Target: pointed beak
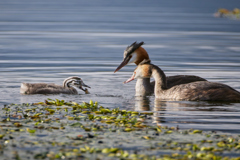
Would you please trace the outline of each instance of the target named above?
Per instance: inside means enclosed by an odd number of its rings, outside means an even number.
[[[78,86],[78,88],[84,91],[88,90],[87,89],[87,88],[91,88],[91,87],[87,85],[82,82],[82,84]],[[88,87],[84,89],[83,87]]]
[[[130,82],[134,80],[135,78],[135,73],[134,73],[131,78],[130,78],[127,80],[123,82],[125,84]]]
[[[132,57],[133,56],[129,56],[125,58],[122,62],[117,68],[114,72],[114,73],[121,69],[123,67],[128,64],[128,63]]]
[[[91,87],[87,85],[82,82],[82,86],[89,88],[91,88]]]

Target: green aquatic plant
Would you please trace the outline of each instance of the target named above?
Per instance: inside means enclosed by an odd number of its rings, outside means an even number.
[[[15,157],[15,159],[87,159],[92,159],[92,155],[96,159],[185,159],[236,159],[240,154],[240,136],[232,134],[227,135],[220,133],[205,132],[200,130],[179,130],[178,127],[171,127],[156,125],[151,123],[151,116],[153,116],[153,112],[141,112],[122,110],[119,108],[106,108],[93,101],[80,103],[74,102],[67,102],[63,100],[58,100],[48,99],[44,102],[40,102],[31,104],[13,104],[2,106],[0,121],[0,146],[1,156],[6,159],[9,157]],[[35,150],[31,150],[34,146]]]

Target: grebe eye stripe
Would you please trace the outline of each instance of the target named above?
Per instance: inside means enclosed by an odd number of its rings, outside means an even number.
[[[66,81],[65,80],[64,86],[71,87],[68,85],[74,81],[70,79]]]
[[[66,84],[69,88],[69,84],[73,82],[73,80],[70,80],[66,82]]]
[[[68,78],[64,80],[63,84],[64,88],[65,86],[69,87],[69,83],[75,82],[80,83],[82,81],[81,78],[77,77],[68,77]]]

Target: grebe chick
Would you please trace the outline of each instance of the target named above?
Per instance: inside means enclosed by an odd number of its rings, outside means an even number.
[[[122,62],[117,68],[115,71],[116,72],[126,65],[131,63],[135,63],[137,65],[145,59],[150,59],[148,54],[146,50],[142,47],[141,47],[144,43],[145,42],[141,42],[139,43],[135,42],[133,43],[125,49],[124,54],[123,53],[124,58]],[[135,88],[136,93],[134,94],[137,96],[145,96],[150,95],[154,93],[154,88],[155,82],[150,82],[150,78],[146,78],[142,79],[137,79],[136,85]],[[207,80],[198,76],[190,75],[177,75],[175,76],[168,76],[167,79],[167,83],[168,87],[171,87],[176,85],[189,83],[197,81],[207,81]]]
[[[149,78],[152,76],[155,80],[155,90],[154,88],[155,97],[159,99],[170,100],[178,100],[199,101],[223,101],[236,102],[240,102],[240,92],[234,89],[227,85],[219,83],[206,81],[201,81],[184,84],[178,85],[168,88],[167,85],[166,77],[163,71],[157,66],[150,63],[150,61],[144,60],[143,62],[139,64],[137,68],[135,69],[133,74],[131,78],[124,82],[127,83],[137,78]]]
[[[87,87],[90,88],[88,85],[84,84],[81,78],[77,77],[69,77],[63,81],[63,86],[58,85],[51,83],[50,84],[44,83],[23,83],[21,84],[20,93],[23,94],[61,94],[59,93],[66,94],[78,94],[78,92],[74,87],[78,88],[82,90],[87,94],[89,93],[87,88],[84,89],[83,87]]]

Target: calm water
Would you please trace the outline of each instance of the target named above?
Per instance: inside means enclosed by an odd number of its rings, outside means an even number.
[[[211,81],[220,82],[231,86],[240,92],[240,21],[234,20],[214,18],[213,14],[218,8],[223,7],[229,9],[240,7],[240,2],[233,0],[214,0],[210,2],[206,0],[199,1],[185,0],[180,1],[176,0],[167,1],[155,0],[146,1],[140,0],[136,1],[132,0],[125,2],[108,0],[68,1],[60,0],[54,1],[43,0],[39,1],[23,0],[8,0],[0,2],[0,106],[10,103],[27,103],[43,101],[47,98],[55,98],[80,102],[92,99],[106,107],[113,108],[117,107],[134,110],[147,110],[154,111],[153,123],[171,126],[178,126],[182,129],[187,128],[195,128],[207,130],[219,130],[234,133],[240,133],[240,103],[230,104],[221,104],[202,102],[170,101],[154,102],[154,95],[143,99],[134,96],[134,82],[125,85],[121,83],[130,77],[135,66],[130,64],[115,74],[113,72],[122,60],[122,54],[127,45],[135,41],[145,41],[144,47],[148,52],[153,63],[161,67],[167,75],[176,75],[180,74],[201,76]],[[61,84],[63,80],[70,76],[80,76],[87,85],[91,86],[90,95],[84,95],[81,91],[81,95],[19,95],[20,82],[45,82]]]

